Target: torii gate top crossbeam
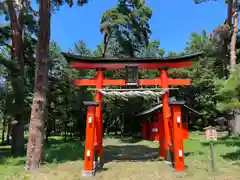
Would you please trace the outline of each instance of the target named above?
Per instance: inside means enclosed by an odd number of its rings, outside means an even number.
[[[65,58],[67,61],[71,62],[72,66],[72,68],[79,69],[96,69],[100,68],[107,69],[120,69],[125,68],[126,65],[138,65],[139,68],[144,69],[155,69],[163,67],[172,68],[178,68],[191,67],[193,61],[198,60],[198,58],[203,54],[201,53],[197,53],[189,55],[173,57],[155,58],[112,58],[90,57],[85,57],[71,54],[62,52],[62,54]]]

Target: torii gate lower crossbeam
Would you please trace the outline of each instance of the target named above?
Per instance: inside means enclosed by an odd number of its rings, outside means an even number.
[[[161,86],[161,80],[160,78],[156,78],[156,79],[149,80],[145,79],[140,79],[138,83],[138,86]],[[103,79],[102,84],[102,86],[126,86],[126,81],[122,79],[117,80],[107,79]],[[177,86],[190,85],[190,80],[188,79],[175,79],[169,78],[167,79],[169,87],[170,86]],[[96,86],[96,85],[98,81],[96,77],[90,80],[88,79],[84,80],[77,80],[72,84],[75,86]]]

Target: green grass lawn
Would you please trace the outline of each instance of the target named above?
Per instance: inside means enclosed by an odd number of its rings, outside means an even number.
[[[192,140],[184,141],[185,151],[188,154],[185,158],[186,169],[184,174],[179,175],[174,172],[173,169],[163,162],[157,160],[159,148],[157,143],[146,141],[123,141],[113,138],[106,138],[104,141],[106,162],[104,171],[98,173],[93,179],[103,180],[122,179],[133,179],[144,180],[148,178],[159,180],[171,179],[175,180],[179,179],[186,180],[235,180],[240,179],[240,138],[222,138],[217,141],[214,146],[215,170],[211,171],[210,160],[210,152],[209,143],[205,141],[201,133],[191,133]],[[13,158],[10,155],[10,146],[0,146],[0,179],[25,180],[49,180],[62,180],[60,179],[69,180],[90,179],[81,177],[81,172],[83,163],[82,159],[84,150],[83,143],[75,140],[64,142],[62,138],[56,137],[50,139],[50,143],[45,147],[46,164],[36,172],[28,173],[24,171],[25,157]]]

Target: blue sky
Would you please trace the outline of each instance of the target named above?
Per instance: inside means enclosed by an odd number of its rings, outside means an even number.
[[[215,2],[204,3],[198,5],[194,4],[193,0],[147,0],[147,5],[153,8],[153,15],[150,23],[152,31],[151,39],[160,40],[161,44],[161,47],[168,51],[179,51],[183,50],[191,32],[201,32],[204,28],[209,32],[220,24],[223,23],[226,17],[226,6],[222,0]],[[100,4],[98,0],[91,0],[90,3],[82,7],[75,6],[71,8],[66,6],[62,6],[59,11],[52,16],[51,39],[56,40],[61,46],[62,50],[66,51],[73,46],[74,41],[80,40],[84,40],[89,48],[93,49],[102,42],[103,37],[99,30],[100,19],[103,12],[117,5],[117,0],[102,0]]]
[[[150,24],[152,31],[151,40],[160,40],[162,48],[166,51],[182,51],[184,48],[191,32],[200,32],[205,29],[210,32],[225,20],[227,12],[226,11],[226,6],[223,0],[219,0],[214,2],[204,3],[198,5],[194,4],[193,0],[147,0],[147,5],[153,9],[153,15]],[[87,46],[93,50],[96,46],[102,42],[103,37],[99,30],[100,24],[100,18],[104,11],[116,6],[118,0],[101,0],[102,3],[99,3],[99,0],[90,0],[90,3],[82,7],[74,6],[71,8],[65,5],[60,8],[60,10],[53,14],[51,24],[51,39],[57,41],[61,47],[63,51],[66,51],[73,47],[74,42],[78,40],[84,40],[87,44]],[[0,21],[3,21],[3,17],[0,17]],[[33,5],[37,8],[36,4]]]

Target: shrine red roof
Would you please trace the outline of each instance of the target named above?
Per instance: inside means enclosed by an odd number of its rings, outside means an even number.
[[[120,58],[114,58],[104,57],[106,58],[98,57],[86,57],[62,52],[62,54],[68,62],[71,62],[72,68],[81,69],[96,69],[100,68],[109,69],[113,69],[111,70],[125,68],[126,65],[137,65],[139,68],[144,69],[154,69],[163,67],[170,68],[176,68],[191,67],[193,61],[197,61],[202,54],[203,53],[197,53],[188,55],[172,57],[154,58],[132,58],[128,57]]]
[[[62,54],[68,62],[72,62],[99,63],[103,64],[114,63],[118,63],[116,64],[123,63],[159,63],[160,61],[169,62],[182,62],[198,60],[198,58],[204,53],[200,52],[198,53],[181,56],[168,57],[156,58],[147,57],[145,58],[136,58],[124,57],[120,58],[112,57],[106,57],[104,58],[100,57],[82,56],[76,55],[69,53],[62,52]]]
[[[148,109],[144,111],[137,114],[136,116],[142,116],[147,115],[160,110],[162,108],[162,104],[160,101],[160,104],[155,105],[155,106]],[[185,106],[185,101],[176,101],[170,100],[169,104],[170,106],[174,105],[178,105],[183,107],[191,111],[192,112],[196,113],[197,115],[201,115],[201,113],[197,111],[186,105]]]

